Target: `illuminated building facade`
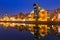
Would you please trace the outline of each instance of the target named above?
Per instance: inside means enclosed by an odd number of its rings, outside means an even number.
[[[5,15],[1,18],[0,17],[0,21],[12,21],[10,22],[17,21],[15,22],[20,21],[18,22],[24,21],[22,22],[29,21],[37,21],[35,22],[40,21],[60,21],[60,9],[57,10],[57,13],[56,11],[54,12],[52,18],[51,16],[49,12],[50,11],[48,11],[45,9],[40,7],[36,4],[34,4],[34,10],[28,14],[24,15],[26,14],[20,13],[17,15],[11,16],[7,14]],[[1,22],[0,24],[6,27],[7,28],[8,27],[15,28],[15,27],[19,30],[25,30],[26,29],[30,31],[35,37],[35,38],[39,38],[37,37],[40,36],[44,36],[48,34],[48,29],[50,29],[51,26],[53,27],[51,28],[55,31],[53,32],[57,32],[57,29],[59,34],[60,32],[60,26],[58,25],[59,26],[53,25],[50,26],[50,25],[45,25],[34,23],[36,24],[32,24],[18,23],[10,23],[6,22],[5,24],[5,22]],[[51,30],[49,30],[49,31],[50,31]],[[38,34],[39,34],[40,35],[38,35]],[[38,39],[36,39],[36,40],[37,40]]]

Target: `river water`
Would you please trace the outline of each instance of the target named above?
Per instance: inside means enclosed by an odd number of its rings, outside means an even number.
[[[4,26],[1,25],[0,28],[0,40],[33,40],[34,38],[34,37],[31,33],[30,31],[23,30],[21,31],[17,29],[13,28],[11,28],[5,29]],[[41,37],[40,40],[60,40],[60,37],[59,37],[52,33],[53,34],[49,34],[44,37]]]

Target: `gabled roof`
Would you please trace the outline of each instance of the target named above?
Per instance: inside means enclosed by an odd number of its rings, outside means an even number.
[[[37,9],[41,12],[45,11],[45,9],[40,7]],[[33,10],[29,13],[34,13],[34,10]]]

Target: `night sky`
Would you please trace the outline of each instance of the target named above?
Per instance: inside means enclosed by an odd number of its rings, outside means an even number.
[[[37,2],[39,5],[40,6],[48,10],[53,10],[59,8],[60,8],[60,0],[0,0],[0,16],[5,14],[6,12],[10,15],[14,15],[20,13],[20,12],[27,13],[32,11],[33,10],[33,6],[34,2]]]

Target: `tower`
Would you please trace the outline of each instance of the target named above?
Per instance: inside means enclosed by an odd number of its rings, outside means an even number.
[[[34,28],[34,40],[39,40],[39,34],[38,30],[39,32],[38,24],[36,23],[36,26]],[[33,6],[34,6],[34,15],[36,20],[35,21],[37,22],[38,20],[38,6],[35,2]]]

